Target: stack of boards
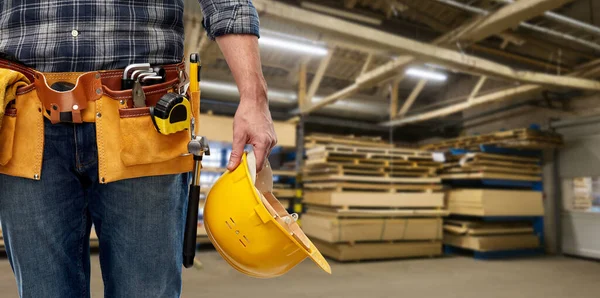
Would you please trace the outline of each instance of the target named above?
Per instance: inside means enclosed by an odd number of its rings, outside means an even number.
[[[573,193],[571,205],[570,207],[575,210],[586,210],[592,207],[593,203],[594,196],[593,185],[593,181],[591,177],[583,177],[579,178],[573,178]]]
[[[444,221],[444,244],[482,252],[521,249],[539,248],[540,244],[539,238],[534,234],[534,230],[530,222],[514,222],[502,223],[478,221],[450,220]]]
[[[483,189],[454,189],[448,192],[448,210],[451,215],[455,215],[485,218],[486,217],[525,217],[544,216],[544,211],[542,193],[537,191],[523,190]],[[540,245],[539,238],[534,233],[531,223],[497,222],[485,222],[476,219],[470,220],[455,220],[449,219],[444,222],[444,244],[467,249],[484,252],[489,251],[508,250],[536,248]]]
[[[475,153],[469,153],[462,155],[456,155],[450,156],[445,164],[442,173],[441,178],[445,180],[451,180],[496,179],[526,181],[541,181],[541,175],[542,171],[540,165],[541,159],[532,157],[525,157],[484,153],[477,152]]]
[[[443,141],[424,145],[421,149],[433,151],[446,151],[450,149],[465,149],[471,151],[479,151],[479,145],[492,145],[505,148],[536,149],[556,148],[562,146],[563,140],[561,135],[553,132],[530,129],[518,129],[491,133],[445,140]]]
[[[317,139],[307,136],[307,158],[303,171],[304,193],[303,202],[307,210],[302,219],[302,228],[307,233],[324,255],[340,261],[346,261],[431,256],[441,255],[442,225],[442,217],[448,214],[444,209],[444,198],[440,178],[436,176],[436,171],[441,168],[441,164],[433,161],[431,153],[418,150],[395,148],[378,140],[352,137],[328,137],[320,135]]]

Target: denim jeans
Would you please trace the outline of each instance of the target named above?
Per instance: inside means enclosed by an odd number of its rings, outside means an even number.
[[[87,123],[78,125],[64,124],[53,125],[45,121],[45,146],[41,180],[37,181],[0,175],[0,218],[7,253],[16,278],[19,293],[21,297],[90,297],[90,262],[89,241],[90,231],[93,223],[99,238],[100,248],[100,261],[105,289],[105,297],[180,297],[181,287],[183,233],[188,191],[188,174],[131,179],[107,184],[99,184],[95,124]]]

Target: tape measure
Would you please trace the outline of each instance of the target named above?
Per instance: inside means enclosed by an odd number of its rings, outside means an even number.
[[[191,121],[190,117],[191,113],[191,105],[189,100],[185,96],[175,93],[167,93],[157,102],[156,106],[150,108],[151,118],[158,132],[164,135],[167,135],[190,129]]]

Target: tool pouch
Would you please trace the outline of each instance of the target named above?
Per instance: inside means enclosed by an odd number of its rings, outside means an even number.
[[[187,146],[191,138],[191,131],[182,131],[168,135],[163,135],[156,130],[151,118],[149,108],[129,108],[127,102],[131,102],[131,94],[120,95],[118,91],[112,91],[105,88],[105,92],[101,99],[96,102],[96,108],[97,116],[96,121],[100,182],[105,183],[131,178],[182,173],[193,171],[193,157],[188,154]],[[159,98],[167,92],[173,92],[174,82],[167,82],[162,84],[151,86],[152,90],[145,90],[148,106],[155,105]],[[199,93],[198,100],[192,102],[193,117],[199,114]]]
[[[32,84],[17,89],[15,104],[7,109],[2,121],[2,126],[0,130],[0,174],[4,174],[31,179],[40,179],[42,165],[44,142],[44,118],[41,104],[34,89],[34,85]]]

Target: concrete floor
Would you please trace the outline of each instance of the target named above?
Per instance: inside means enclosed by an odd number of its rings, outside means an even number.
[[[434,259],[408,260],[386,262],[342,263],[331,262],[334,273],[331,277],[318,271],[316,266],[308,261],[303,263],[282,278],[271,280],[258,280],[241,275],[232,269],[213,251],[205,251],[198,255],[206,267],[201,271],[194,269],[184,271],[184,291],[182,297],[247,298],[298,298],[302,297],[319,298],[345,298],[436,297],[484,298],[505,297],[543,298],[562,297],[599,297],[600,289],[600,262],[560,257],[549,257],[504,261],[478,261],[465,257],[451,257]],[[17,297],[11,268],[6,258],[1,258],[0,266],[0,296],[4,298]],[[93,297],[102,297],[102,284],[97,255],[93,255],[92,291]]]

